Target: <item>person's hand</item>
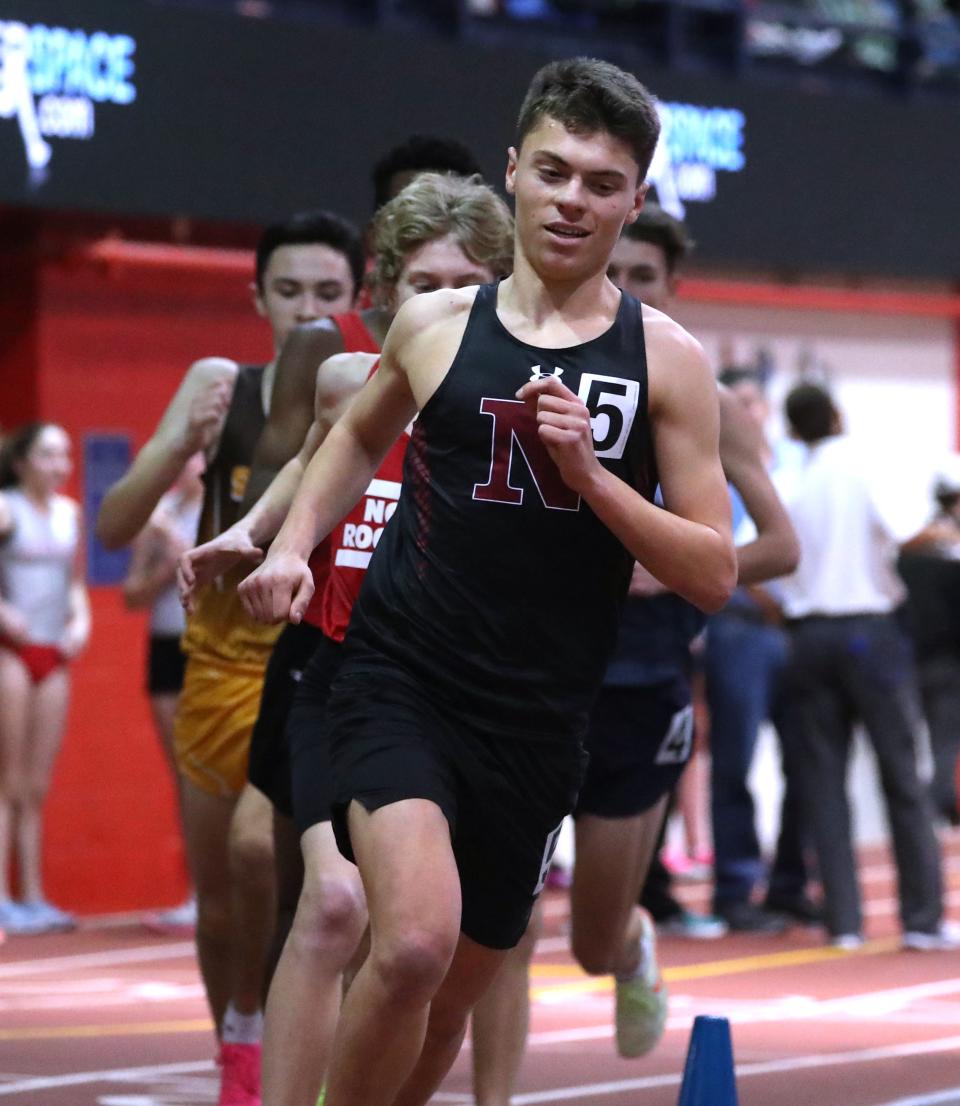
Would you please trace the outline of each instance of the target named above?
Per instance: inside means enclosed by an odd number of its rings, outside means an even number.
[[[85,621],[70,620],[66,626],[58,647],[63,656],[68,660],[74,659],[86,646],[89,635],[89,631]]]
[[[266,561],[239,585],[238,594],[247,613],[256,621],[268,624],[281,622],[285,620],[299,624],[314,592],[314,585],[311,571],[306,560],[292,553],[276,553],[267,557]]]
[[[540,437],[568,487],[582,494],[587,491],[600,466],[595,454],[590,412],[584,403],[554,375],[547,375],[528,382],[516,393],[517,397],[534,408]]]
[[[0,604],[0,639],[5,639],[13,645],[24,645],[28,643],[28,625],[20,611],[8,604]]]
[[[222,427],[231,400],[232,390],[230,380],[217,379],[211,381],[197,392],[190,404],[184,436],[181,446],[182,451],[187,457],[199,451],[206,452],[216,440]]]
[[[182,553],[178,558],[176,583],[181,602],[188,613],[193,613],[197,594],[200,588],[239,564],[258,565],[263,559],[263,551],[253,543],[245,529],[235,525],[210,541]]]

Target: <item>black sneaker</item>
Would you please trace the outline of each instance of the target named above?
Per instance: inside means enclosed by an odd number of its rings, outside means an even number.
[[[790,919],[805,926],[819,926],[823,924],[824,917],[822,907],[804,893],[792,895],[768,895],[764,903],[764,910],[785,915]]]
[[[777,913],[748,901],[737,901],[716,904],[715,913],[726,922],[731,932],[740,932],[771,935],[782,934],[788,927],[788,920],[783,914]]]

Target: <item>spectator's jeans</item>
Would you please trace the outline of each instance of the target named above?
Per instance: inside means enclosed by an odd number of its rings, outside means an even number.
[[[747,899],[765,874],[756,828],[754,803],[747,781],[760,725],[766,718],[777,722],[776,702],[788,648],[786,633],[782,629],[723,612],[709,621],[705,658],[707,701],[710,715],[711,811],[715,861],[714,908]],[[797,896],[804,891],[806,878],[795,788],[788,775],[781,815],[781,834],[767,892],[779,896]]]
[[[785,677],[781,733],[800,777],[801,792],[816,844],[825,897],[826,924],[833,935],[861,932],[862,918],[846,782],[853,723],[863,721],[876,755],[897,867],[901,922],[905,930],[936,932],[943,914],[939,848],[933,832],[931,798],[918,777],[911,707],[913,673],[908,643],[893,615],[806,618],[790,627],[791,657]]]

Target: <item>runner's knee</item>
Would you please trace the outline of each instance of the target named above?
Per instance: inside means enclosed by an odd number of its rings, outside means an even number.
[[[417,925],[375,942],[371,954],[371,960],[383,986],[395,1002],[421,1003],[429,1000],[436,992],[442,982],[454,954],[458,936],[456,932],[448,933],[443,930]]]
[[[254,880],[273,882],[273,869],[274,857],[272,833],[261,832],[259,827],[240,828],[239,830],[234,826],[231,831],[229,842],[229,861],[232,878],[248,883]]]
[[[292,935],[300,951],[309,954],[335,954],[346,964],[353,954],[363,934],[367,920],[366,906],[361,884],[348,878],[321,877],[308,880],[304,887],[297,910]]]

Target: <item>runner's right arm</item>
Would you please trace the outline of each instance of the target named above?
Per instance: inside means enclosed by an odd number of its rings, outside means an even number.
[[[211,357],[195,362],[190,368],[150,439],[140,451],[127,473],[109,489],[101,504],[96,523],[96,535],[107,549],[117,549],[130,542],[144,528],[161,497],[175,481],[191,456],[202,449],[208,456],[215,452],[229,407],[237,372],[237,363],[228,359]]]
[[[245,608],[255,620],[271,624],[288,619],[299,623],[313,593],[313,581],[307,562],[313,549],[355,505],[395,440],[416,414],[418,409],[400,356],[421,323],[416,302],[429,297],[417,297],[401,308],[387,337],[377,370],[333,427],[307,467],[290,510],[263,564],[244,580],[238,590]]]
[[[263,559],[262,549],[276,536],[290,508],[305,471],[313,456],[366,378],[375,355],[357,353],[341,354],[324,361],[316,375],[313,421],[297,455],[287,462],[248,512],[232,526],[212,540],[182,554],[179,560],[177,580],[181,600],[188,611],[192,610],[197,589],[242,561],[254,566]]]

